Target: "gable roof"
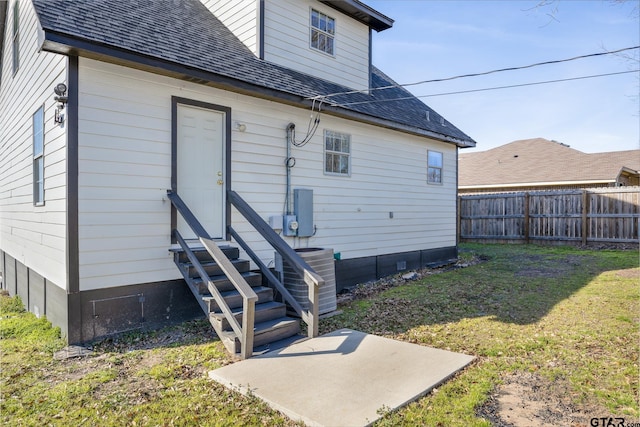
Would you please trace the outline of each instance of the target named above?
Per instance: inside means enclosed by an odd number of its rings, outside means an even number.
[[[608,183],[616,182],[619,174],[625,169],[636,174],[640,173],[640,150],[634,150],[589,154],[571,148],[567,145],[541,138],[515,141],[483,152],[463,153],[459,155],[459,188],[468,188],[537,185]]]
[[[311,98],[329,94],[342,93],[331,97],[331,102],[323,105],[323,112],[339,116],[453,143],[462,147],[475,146],[475,141],[456,127],[445,121],[433,110],[403,88],[399,87],[367,93],[349,93],[352,89],[259,59],[197,0],[183,0],[176,2],[148,0],[32,0],[40,23],[43,50],[64,54],[77,55],[117,63],[204,84],[309,108],[312,104]],[[371,80],[373,88],[397,85],[394,81],[373,66]]]

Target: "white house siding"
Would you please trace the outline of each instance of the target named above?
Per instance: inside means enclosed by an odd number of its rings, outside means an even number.
[[[81,58],[80,63],[79,224],[81,290],[180,278],[167,250],[170,244],[170,205],[165,199],[166,188],[170,188],[171,95],[225,106],[232,108],[232,122],[246,125],[245,132],[232,131],[232,186],[264,219],[283,212],[285,187],[286,125],[291,122],[297,124],[298,140],[302,137],[309,118],[309,111],[165,77]],[[290,245],[296,247],[331,247],[345,259],[406,251],[455,246],[455,227],[456,148],[451,145],[329,116],[323,114],[318,131],[308,144],[291,152],[297,162],[292,171],[292,187],[314,189],[314,219],[318,232],[311,238],[287,238]],[[329,176],[323,174],[323,129],[351,134],[351,177]],[[257,251],[266,263],[273,261],[273,251],[234,209],[231,224]],[[444,153],[443,185],[426,184],[428,148]]]
[[[355,89],[364,90],[369,89],[369,27],[331,8],[316,1],[306,0],[266,0],[265,5],[264,56],[265,60]],[[310,19],[311,7],[335,19],[336,30],[334,50],[335,57],[310,48]]]
[[[331,247],[345,259],[358,257],[443,247],[455,246],[455,147],[449,145],[371,127],[354,125],[342,120],[328,120],[326,116],[319,127],[351,134],[351,177],[327,176],[322,174],[323,163],[322,136],[320,132],[309,145],[300,150],[295,148],[293,154],[297,161],[293,174],[293,187],[305,187],[314,189],[314,220],[318,228],[316,236],[311,239],[299,239],[298,246]],[[427,149],[437,150],[444,153],[444,185],[427,185],[426,180],[426,163]]]
[[[259,4],[260,0],[201,0],[202,3],[241,41],[257,56],[259,56]]]
[[[57,286],[66,288],[66,172],[66,124],[60,125],[54,123],[55,102],[53,89],[57,83],[67,83],[67,57],[44,52],[38,53],[37,26],[36,16],[30,1],[20,1],[20,35],[19,43],[20,67],[14,76],[12,63],[13,49],[11,38],[14,1],[10,1],[7,10],[7,23],[4,36],[5,43],[2,61],[2,77],[0,92],[0,249]],[[35,111],[44,104],[45,133],[44,140],[44,206],[33,206],[33,140],[32,117]]]

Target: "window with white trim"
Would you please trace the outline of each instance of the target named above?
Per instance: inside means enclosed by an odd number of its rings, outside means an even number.
[[[443,155],[441,152],[432,151],[428,150],[428,164],[427,183],[432,184],[442,184]]]
[[[324,149],[325,159],[324,164],[325,170],[325,174],[332,174],[349,176],[351,172],[350,161],[350,135],[333,131],[325,130],[324,133]]]
[[[330,55],[334,55],[335,19],[324,14],[312,8],[311,13],[311,46],[312,48],[323,52]]]
[[[44,107],[42,106],[33,114],[33,201],[34,205],[44,205]]]
[[[13,18],[12,41],[13,70],[14,76],[18,70],[19,66],[19,7],[19,3],[16,1],[13,8]]]

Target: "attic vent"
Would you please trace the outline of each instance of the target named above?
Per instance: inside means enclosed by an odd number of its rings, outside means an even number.
[[[429,121],[430,121],[430,112],[428,111],[427,110],[425,114],[426,116],[426,120]]]
[[[441,119],[441,124],[442,126],[446,126],[446,123],[444,118],[442,116]]]

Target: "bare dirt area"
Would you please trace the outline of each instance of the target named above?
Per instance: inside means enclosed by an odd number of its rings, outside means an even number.
[[[579,268],[593,258],[586,255],[572,255],[560,258],[552,256],[532,255],[526,258],[518,257],[514,260],[515,269],[514,274],[516,277],[539,278],[559,278],[571,274],[575,268]]]
[[[484,405],[478,409],[477,413],[491,422],[496,427],[588,426],[593,417],[603,416],[608,413],[606,409],[592,404],[585,404],[577,407],[571,400],[571,388],[561,380],[551,381],[531,372],[519,372],[505,377],[502,385],[495,390]]]
[[[615,272],[616,275],[622,278],[639,279],[640,281],[640,269],[629,269],[625,270],[621,270]]]

